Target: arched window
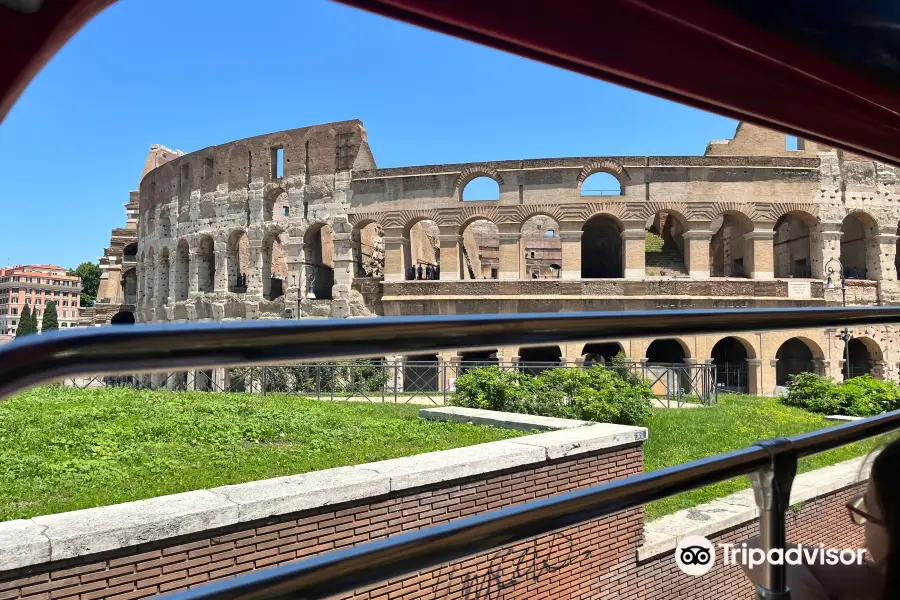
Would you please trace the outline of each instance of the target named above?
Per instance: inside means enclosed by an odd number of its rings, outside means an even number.
[[[403,276],[405,280],[426,279],[429,265],[433,275],[437,267],[438,272],[444,268],[460,271],[460,265],[442,265],[440,260],[439,235],[440,231],[436,223],[428,219],[415,221],[406,231],[409,242],[404,249],[404,258],[405,272]]]
[[[870,216],[863,213],[855,213],[847,216],[842,222],[841,233],[840,259],[844,269],[844,275],[849,279],[867,279],[875,274],[872,262],[877,260],[877,241],[875,237],[877,229],[874,220]]]
[[[520,242],[520,268],[524,267],[523,272],[519,276],[528,279],[560,278],[562,266],[562,248],[559,223],[549,216],[537,215],[528,219],[522,224]]]
[[[811,217],[792,212],[784,215],[778,219],[774,227],[775,234],[773,243],[775,278],[811,278],[810,225],[812,224]]]
[[[586,222],[583,228],[581,251],[581,278],[623,278],[623,270],[621,228],[617,221],[607,215],[597,215]]]
[[[621,344],[614,342],[608,342],[604,343],[590,343],[585,345],[582,352],[584,359],[584,364],[587,365],[611,362],[614,357],[623,352]]]
[[[716,369],[716,382],[720,390],[737,393],[749,393],[749,382],[748,353],[744,344],[735,337],[726,337],[716,342],[711,351],[711,357]]]
[[[200,240],[196,254],[198,262],[198,291],[204,293],[210,293],[215,291],[215,261],[214,242],[211,236],[203,236]]]
[[[546,370],[558,367],[560,364],[562,354],[559,346],[541,346],[537,347],[524,347],[519,349],[519,365],[523,373],[533,375],[537,375]]]
[[[246,233],[242,230],[236,230],[230,234],[227,244],[226,258],[228,277],[228,291],[235,293],[242,293],[246,292],[250,275],[249,270],[249,241]]]
[[[334,247],[334,235],[332,227],[327,224],[319,224],[309,229],[306,234],[304,249],[305,258],[304,273],[304,294],[306,298],[317,299],[332,299]]]
[[[596,172],[587,177],[581,184],[581,196],[622,195],[622,184],[616,177],[609,173],[603,172]]]
[[[750,264],[750,252],[752,252],[752,243],[745,243],[744,236],[753,230],[753,225],[749,218],[742,214],[729,212],[718,216],[711,224],[711,230],[715,232],[711,238],[710,253],[711,277],[749,277],[745,264]]]
[[[802,373],[815,372],[812,350],[805,341],[799,338],[790,338],[783,343],[776,352],[776,386],[787,386],[793,376]]]
[[[266,299],[273,300],[286,294],[288,285],[287,280],[288,275],[287,266],[287,254],[280,239],[287,234],[272,233],[265,238],[263,245],[263,294]],[[325,298],[325,290],[321,290]],[[330,288],[326,291],[331,292]]]
[[[684,243],[683,234],[686,229],[686,224],[681,218],[673,213],[661,211],[649,218],[645,226],[647,233],[645,245],[645,257],[646,275],[651,276],[685,276],[689,274],[684,262]]]
[[[135,318],[133,312],[129,311],[119,311],[111,318],[110,323],[113,325],[126,325],[135,324]]]
[[[687,353],[684,347],[678,340],[672,339],[659,339],[652,342],[649,346],[646,353],[647,362],[653,364],[669,364],[682,363],[687,356]]]
[[[499,230],[493,222],[483,219],[478,219],[465,226],[462,232],[463,243],[462,248],[463,279],[499,279]]]
[[[463,201],[498,200],[500,196],[499,183],[490,177],[483,176],[477,177],[469,181],[464,187],[461,193]]]

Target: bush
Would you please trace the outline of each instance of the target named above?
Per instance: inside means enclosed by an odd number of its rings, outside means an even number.
[[[865,417],[900,408],[900,385],[893,382],[874,379],[869,375],[853,378],[837,385],[832,379],[809,373],[804,373],[794,377],[789,385],[789,394],[782,400],[784,404],[805,409],[817,413]]]
[[[468,371],[456,379],[456,392],[451,400],[452,405],[501,411],[632,425],[646,424],[650,416],[652,393],[648,385],[634,376],[626,369],[597,366],[589,368],[559,368],[547,370],[537,376],[526,375],[516,370],[505,370],[493,366]]]

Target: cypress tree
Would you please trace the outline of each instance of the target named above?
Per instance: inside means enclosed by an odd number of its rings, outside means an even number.
[[[48,301],[42,319],[42,332],[50,331],[59,329],[56,305],[55,301]]]
[[[30,305],[26,304],[23,309],[19,321],[16,331],[16,337],[27,335],[32,333],[31,328],[32,326]]]

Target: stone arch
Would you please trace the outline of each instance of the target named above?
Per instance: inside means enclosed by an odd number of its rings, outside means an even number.
[[[599,173],[605,173],[615,178],[618,184],[618,194],[613,195],[625,195],[625,186],[630,183],[630,177],[622,165],[608,160],[592,161],[583,167],[577,178],[578,190],[579,195],[583,196],[588,195],[606,195],[604,194],[585,194],[585,182],[593,175]]]
[[[263,195],[263,221],[271,221],[284,219],[291,216],[289,213],[290,207],[289,197],[284,189],[280,186],[268,184]],[[288,214],[284,214],[286,208]]]
[[[776,386],[787,386],[792,376],[806,372],[814,373],[818,372],[815,361],[823,359],[824,355],[818,344],[807,337],[798,336],[789,338],[782,342],[775,354],[776,361]]]
[[[532,375],[537,375],[544,371],[560,366],[562,359],[562,351],[558,345],[553,345],[549,346],[520,347],[519,351],[519,362],[520,368],[524,373]]]
[[[334,274],[334,233],[331,224],[320,222],[309,227],[304,236],[304,257],[303,284],[302,288],[307,298],[326,299],[331,299]]]
[[[198,284],[198,291],[202,293],[211,293],[215,291],[215,246],[213,238],[208,235],[204,235],[199,238],[195,254],[197,262]]]
[[[552,216],[543,212],[533,213],[521,222],[519,233],[519,252],[520,278],[531,279],[557,278],[561,276],[562,262],[562,253],[561,230],[559,221]]]
[[[749,393],[751,386],[749,365],[747,361],[756,357],[756,352],[752,344],[743,338],[736,336],[723,336],[713,344],[710,351],[710,356],[716,371],[716,382],[720,390],[737,393]]]
[[[121,281],[123,302],[129,305],[133,305],[136,303],[137,293],[137,278],[136,269],[133,267],[125,270],[122,275]]]
[[[740,211],[732,209],[727,209],[719,213],[710,224],[710,230],[714,231],[710,244],[710,264],[712,277],[749,277],[749,272],[744,266],[750,262],[752,250],[752,242],[748,243],[743,237],[754,230],[754,224],[751,217]]]
[[[374,219],[366,218],[353,223],[351,238],[353,254],[354,277],[384,277],[385,255],[384,228]]]
[[[131,325],[135,324],[135,319],[133,311],[119,311],[112,316],[110,322],[111,325]]]
[[[168,207],[164,207],[160,210],[158,230],[161,238],[169,238],[171,235],[171,225],[170,212]]]
[[[487,177],[494,180],[497,184],[498,188],[504,184],[503,179],[493,167],[474,165],[463,169],[456,178],[454,182],[454,193],[459,201],[463,201],[463,190],[470,181],[479,177]]]
[[[624,277],[622,243],[621,234],[623,230],[622,222],[610,214],[597,214],[584,221],[581,248],[581,278],[620,278]]]
[[[497,226],[491,219],[477,217],[467,219],[460,229],[461,245],[462,279],[499,279],[499,253],[500,249],[499,230]]]
[[[156,294],[158,298],[158,305],[163,306],[167,304],[170,293],[170,252],[168,247],[163,247],[160,251],[160,255],[158,263],[157,283]]]
[[[286,294],[288,273],[287,260],[287,254],[282,242],[286,235],[283,231],[273,230],[266,235],[263,240],[263,263],[262,267],[263,297],[269,300],[273,300]]]
[[[624,352],[623,346],[618,342],[591,342],[584,345],[581,352],[585,365],[604,363],[608,363],[617,355]]]
[[[868,374],[881,379],[883,375],[877,367],[883,360],[883,352],[880,346],[874,339],[865,336],[851,337],[848,343],[849,365],[845,359],[844,370],[844,378],[847,379]]]
[[[844,276],[849,279],[867,279],[877,273],[879,250],[877,238],[878,232],[878,226],[876,220],[870,215],[862,211],[852,211],[843,220],[841,224],[840,259],[844,269]]]
[[[652,276],[687,276],[688,272],[685,262],[685,243],[683,235],[689,228],[687,217],[677,211],[668,209],[662,209],[649,216],[646,221],[645,226],[647,233],[645,244],[645,262],[646,274]]]
[[[123,260],[129,261],[130,260],[135,261],[138,250],[138,242],[132,242],[123,246]]]
[[[230,233],[226,243],[226,264],[228,283],[228,291],[235,293],[246,293],[250,274],[250,250],[249,239],[244,229],[235,229]]]
[[[808,278],[812,276],[811,266],[813,261],[811,238],[812,233],[818,229],[818,220],[813,216],[805,211],[793,210],[780,215],[773,228],[775,232],[773,240],[774,266],[774,273],[776,278]]]
[[[680,363],[691,357],[690,348],[681,338],[661,338],[655,340],[648,345],[645,355],[648,363],[653,364],[669,364]]]
[[[423,271],[422,278],[424,278],[427,265],[441,269],[439,237],[440,231],[438,224],[433,220],[425,216],[418,216],[408,221],[404,229],[404,236],[408,242],[404,248],[404,266],[406,271],[402,276],[407,280],[419,278],[418,267],[422,266]],[[447,268],[461,270],[460,265],[446,265]]]
[[[177,301],[185,300],[188,296],[190,288],[190,249],[187,240],[181,239],[176,246],[175,257],[175,276],[173,294],[173,298]]]

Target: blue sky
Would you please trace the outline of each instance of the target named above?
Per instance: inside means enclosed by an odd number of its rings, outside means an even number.
[[[260,0],[251,4],[234,0],[121,0],[92,21],[66,45],[31,84],[0,127],[0,198],[5,206],[0,247],[0,264],[36,262],[71,266],[101,256],[113,227],[122,227],[128,192],[135,189],[150,144],[158,143],[186,151],[272,131],[352,118],[363,120],[379,167],[556,156],[701,154],[710,139],[731,137],[736,122],[322,0]]]

